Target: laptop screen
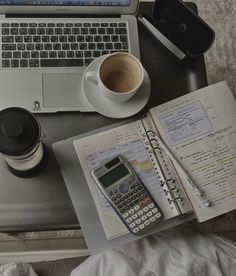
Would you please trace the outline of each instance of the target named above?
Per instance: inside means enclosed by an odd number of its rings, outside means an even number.
[[[110,1],[102,0],[32,0],[0,0],[0,5],[19,6],[84,6],[82,7],[91,6],[129,6],[131,0],[108,0]]]

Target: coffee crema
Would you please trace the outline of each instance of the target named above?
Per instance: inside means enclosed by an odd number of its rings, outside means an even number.
[[[112,71],[114,72],[110,72],[108,75],[107,74],[103,80],[104,85],[109,89],[115,92],[119,93],[123,93],[127,92],[131,90],[135,87],[136,83],[137,82],[133,79],[131,74],[127,71]]]

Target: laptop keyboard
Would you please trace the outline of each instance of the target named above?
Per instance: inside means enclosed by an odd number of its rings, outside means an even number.
[[[82,67],[87,66],[96,58],[102,55],[115,52],[129,52],[128,30],[125,22],[115,23],[76,23],[1,23],[1,65],[2,69],[17,68],[64,67]]]

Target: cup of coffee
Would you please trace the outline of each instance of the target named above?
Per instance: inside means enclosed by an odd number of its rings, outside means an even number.
[[[99,63],[97,71],[87,71],[85,75],[86,80],[92,83],[98,89],[103,93],[105,97],[112,101],[117,102],[123,102],[133,97],[138,90],[141,85],[143,81],[144,75],[144,70],[142,65],[140,61],[134,56],[128,53],[121,52],[117,52],[112,54],[106,55]]]

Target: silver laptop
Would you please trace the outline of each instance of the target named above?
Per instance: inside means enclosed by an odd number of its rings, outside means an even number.
[[[0,0],[1,53],[0,76],[0,109],[15,106],[23,107],[33,112],[84,111],[93,111],[92,107],[86,101],[81,85],[82,75],[87,66],[97,57],[117,51],[130,52],[139,58],[139,47],[137,25],[135,14],[137,10],[138,0],[110,0],[109,2],[101,0]]]

